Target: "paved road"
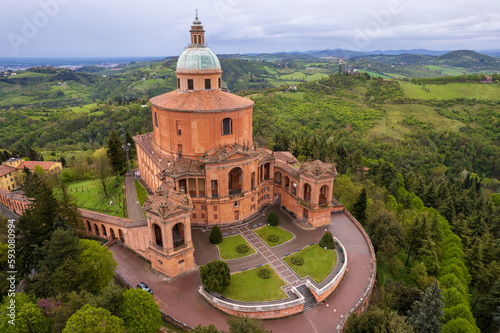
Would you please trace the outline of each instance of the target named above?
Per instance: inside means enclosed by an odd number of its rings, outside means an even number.
[[[146,219],[144,215],[138,199],[136,190],[135,185],[135,180],[134,176],[133,171],[126,174],[124,180],[126,193],[127,209],[127,217],[135,221],[139,221],[146,224]]]
[[[363,236],[357,227],[344,213],[332,215],[330,226],[325,227],[344,244],[349,259],[349,268],[344,280],[335,293],[322,303],[307,312],[287,318],[277,320],[263,321],[263,325],[275,333],[285,332],[318,333],[334,332],[345,315],[353,308],[363,295],[369,285],[369,280],[372,267],[370,249]],[[115,259],[118,263],[117,271],[134,286],[139,282],[143,281],[150,285],[160,306],[163,311],[178,320],[191,326],[214,324],[218,329],[229,330],[226,322],[228,316],[209,305],[197,292],[201,282],[198,271],[193,272],[169,282],[163,277],[151,271],[149,264],[123,247],[115,245],[109,249],[114,253]],[[324,232],[325,226],[311,231],[305,231],[290,223],[284,222],[279,225],[292,232],[297,236],[293,241],[283,244],[273,251],[277,257],[281,257],[285,252],[292,252],[299,247],[303,247],[312,241],[318,242]],[[217,259],[217,250],[208,241],[209,232],[193,229],[193,240],[195,247],[195,259],[198,265],[202,265],[211,260]],[[237,271],[244,267],[254,267],[256,263],[265,262],[265,257],[255,255],[243,260],[236,260],[229,263],[232,272]]]

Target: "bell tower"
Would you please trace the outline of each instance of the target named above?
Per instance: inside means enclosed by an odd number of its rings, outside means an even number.
[[[204,32],[203,27],[200,22],[198,18],[198,12],[196,9],[196,16],[190,31],[191,35],[191,45],[189,46],[194,46],[203,47],[205,43],[204,38]]]

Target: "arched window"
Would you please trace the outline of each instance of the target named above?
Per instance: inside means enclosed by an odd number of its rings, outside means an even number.
[[[155,126],[158,127],[158,122],[157,115],[156,111],[154,114]]]
[[[275,182],[280,185],[281,185],[282,181],[282,175],[280,171],[277,171],[275,174]]]
[[[96,235],[99,236],[100,235],[98,226],[96,225],[98,224],[94,224],[94,227]]]
[[[155,244],[160,247],[163,247],[162,236],[161,229],[157,224],[153,224],[154,228],[155,240]]]
[[[232,123],[232,119],[230,118],[226,118],[222,120],[222,135],[229,135],[233,134]]]
[[[229,195],[240,194],[242,190],[242,177],[243,173],[241,168],[238,167],[233,169],[229,172],[228,179],[228,183]]]
[[[285,189],[287,189],[288,191],[289,187],[289,180],[288,176],[285,176],[284,179],[284,185]]]
[[[111,239],[115,239],[116,237],[113,229],[111,227],[110,229]]]
[[[307,202],[311,202],[311,187],[308,183],[304,184],[304,191],[303,200]]]
[[[323,185],[320,189],[319,199],[319,203],[320,205],[325,204],[327,204],[328,192],[328,188],[330,188],[326,185]]]
[[[118,229],[119,237],[120,242],[125,243],[124,236],[124,235],[121,229]]]
[[[103,224],[101,225],[102,231],[103,236],[107,237],[107,234],[105,226]]]
[[[172,229],[172,234],[174,249],[175,249],[185,244],[184,225],[181,223],[177,223]]]

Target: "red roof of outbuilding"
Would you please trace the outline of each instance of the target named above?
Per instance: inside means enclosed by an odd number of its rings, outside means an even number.
[[[24,167],[28,168],[30,170],[34,170],[35,166],[38,165],[44,169],[44,170],[48,170],[55,162],[49,161],[25,161],[16,167],[18,168],[16,169],[24,169]]]
[[[182,93],[176,90],[171,92],[154,97],[150,101],[152,105],[162,109],[177,111],[203,112],[234,111],[248,108],[253,106],[254,102],[252,100],[225,92],[220,90],[205,90]]]
[[[0,165],[0,177],[1,177],[10,173],[16,170],[16,168],[10,166],[4,165]]]

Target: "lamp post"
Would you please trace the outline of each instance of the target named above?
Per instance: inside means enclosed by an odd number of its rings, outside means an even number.
[[[127,161],[128,173],[130,173],[130,169],[129,156],[129,152],[131,145],[132,144],[129,143],[122,145],[123,150],[126,152]]]

